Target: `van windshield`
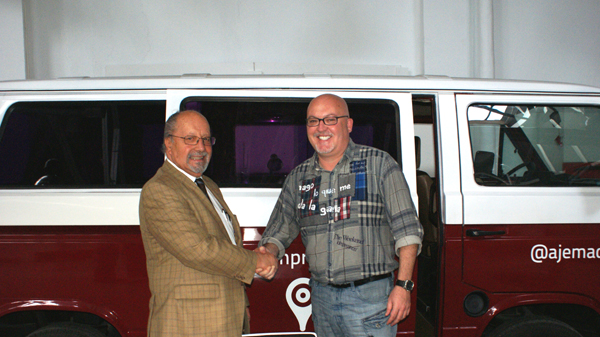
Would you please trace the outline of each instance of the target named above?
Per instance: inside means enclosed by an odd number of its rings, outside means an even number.
[[[510,105],[474,104],[469,107],[468,116],[475,180],[479,185],[492,186],[600,186],[600,108],[594,106],[538,105]]]

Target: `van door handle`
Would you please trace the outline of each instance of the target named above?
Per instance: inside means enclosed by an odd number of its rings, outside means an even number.
[[[502,231],[490,231],[474,229],[470,229],[466,231],[466,235],[469,237],[488,236],[502,235],[506,234],[506,232],[501,230]]]

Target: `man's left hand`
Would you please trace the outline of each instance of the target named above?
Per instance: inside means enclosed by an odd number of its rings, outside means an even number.
[[[391,292],[388,299],[386,314],[389,318],[387,322],[388,325],[395,325],[404,319],[409,316],[411,305],[411,293],[403,288],[396,285]]]

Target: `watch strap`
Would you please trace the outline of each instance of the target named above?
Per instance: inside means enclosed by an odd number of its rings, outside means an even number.
[[[410,292],[414,289],[414,282],[410,280],[396,280],[395,286],[399,286]]]

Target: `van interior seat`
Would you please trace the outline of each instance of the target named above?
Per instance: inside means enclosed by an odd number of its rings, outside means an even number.
[[[437,232],[437,225],[432,220],[430,216],[432,209],[432,205],[431,203],[434,192],[434,181],[425,171],[417,171],[417,194],[419,197],[419,218],[424,228],[424,241],[437,242],[438,233]]]
[[[419,218],[424,230],[423,247],[423,253],[429,256],[432,254],[431,247],[431,243],[437,244],[438,240],[438,227],[436,217],[431,215],[435,213],[434,206],[435,199],[434,197],[436,188],[434,179],[426,172],[419,170],[421,153],[420,148],[420,138],[415,136],[416,162],[417,169],[416,176],[417,194],[419,199],[418,206]]]
[[[495,154],[493,152],[483,151],[477,151],[475,155],[474,162],[474,173],[482,173],[492,175],[494,162],[495,158]]]

